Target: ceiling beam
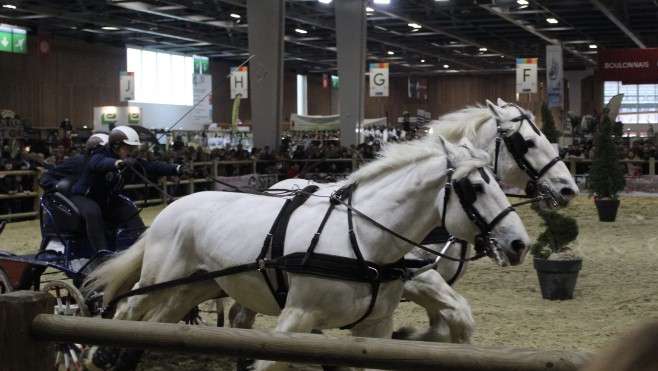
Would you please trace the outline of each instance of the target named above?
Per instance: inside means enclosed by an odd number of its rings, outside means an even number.
[[[601,12],[607,17],[623,32],[640,48],[646,48],[646,45],[629,29],[614,15],[612,13],[609,9],[598,0],[590,0],[591,3]]]

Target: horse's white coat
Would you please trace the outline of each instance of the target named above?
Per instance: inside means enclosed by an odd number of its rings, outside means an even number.
[[[254,261],[261,250],[263,242],[283,204],[280,198],[225,192],[202,192],[187,196],[172,203],[158,215],[145,235],[132,247],[93,272],[87,282],[87,290],[105,287],[104,301],[108,301],[125,291],[136,280],[135,288],[188,276],[200,271],[214,271]],[[446,152],[458,170],[457,174],[468,176],[471,181],[482,185],[484,192],[478,195],[475,206],[486,220],[491,220],[510,204],[496,182],[485,183],[478,171],[470,171],[490,161],[486,154],[453,145],[433,137],[408,145],[392,146],[388,154],[353,174],[350,179],[360,182],[353,196],[353,206],[393,230],[402,231],[413,240],[420,240],[432,229],[440,224],[446,178]],[[129,298],[119,302],[114,319],[177,321],[194,306],[224,290],[236,301],[256,312],[280,316],[275,331],[309,332],[313,329],[336,328],[359,320],[370,304],[372,292],[369,284],[324,278],[302,274],[288,274],[289,292],[285,307],[281,312],[258,270],[200,283]],[[285,253],[305,251],[318,227],[329,204],[329,197],[341,184],[325,186],[293,213],[287,230]],[[381,264],[391,263],[401,258],[412,247],[356,216],[353,223],[364,259]],[[400,281],[382,284],[372,313],[351,330],[357,336],[390,337],[392,330],[392,314],[399,302],[404,287]],[[517,214],[511,212],[491,231],[513,264],[523,261],[530,240]],[[329,218],[315,252],[354,257],[349,242],[346,209],[340,205]],[[480,232],[467,217],[454,193],[447,206],[447,228],[457,237],[472,242]],[[278,369],[284,366],[273,362],[259,362],[256,367],[264,369]],[[472,157],[473,151],[484,160]],[[524,248],[517,252],[512,246]]]
[[[510,120],[527,113],[534,123],[533,115],[498,98],[497,106],[488,100],[485,107],[469,107],[443,116],[438,120],[430,121],[430,137],[441,136],[455,143],[467,137],[475,147],[486,150],[494,161],[498,131],[497,121],[507,136],[519,131],[527,141],[534,143],[526,155],[527,160],[536,170],[540,170],[557,155],[552,145],[544,135],[537,134],[528,123],[514,122]],[[428,314],[430,326],[426,330],[416,331],[408,327],[396,331],[396,337],[413,340],[446,341],[461,343],[470,343],[474,332],[475,324],[468,301],[456,292],[443,279],[454,276],[459,263],[446,259],[441,259],[436,269],[425,272],[404,283],[404,297],[424,307]],[[564,162],[558,162],[539,180],[547,186],[560,205],[565,205],[578,194],[579,190]],[[500,148],[497,174],[502,181],[511,186],[524,189],[530,177],[519,167],[504,143],[500,143]],[[250,328],[256,314],[243,307],[242,312],[237,318],[239,305],[236,305],[229,317],[233,326]],[[312,183],[302,179],[290,179],[275,184],[271,188],[282,189],[292,189]],[[434,259],[434,255],[419,249],[414,249],[405,256],[411,259]],[[460,248],[456,245],[447,251],[446,255],[456,258],[460,255]],[[436,245],[428,246],[439,251],[442,246]],[[471,245],[468,245],[467,257],[471,255]],[[548,202],[546,206],[554,206]]]

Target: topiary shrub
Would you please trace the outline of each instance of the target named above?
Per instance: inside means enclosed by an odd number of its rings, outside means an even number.
[[[576,256],[569,244],[577,238],[579,231],[576,219],[566,215],[564,215],[553,209],[543,209],[536,204],[533,204],[532,208],[543,220],[542,224],[546,227],[533,244],[530,249],[530,253],[539,258],[547,259],[554,254],[558,255],[550,258],[552,259],[574,259]]]
[[[555,123],[554,118],[550,109],[546,102],[543,102],[541,106],[542,127],[541,129],[542,133],[546,136],[550,143],[558,143],[559,133],[556,127]]]
[[[613,126],[610,117],[605,111],[594,141],[594,155],[589,172],[589,181],[588,188],[591,195],[597,199],[618,199],[618,193],[624,190],[626,183],[623,170],[620,166],[618,154],[613,136]]]

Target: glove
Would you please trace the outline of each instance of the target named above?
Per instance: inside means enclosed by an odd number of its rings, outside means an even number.
[[[179,174],[182,176],[191,177],[193,174],[193,170],[183,165],[179,165],[178,170]]]
[[[135,167],[138,163],[137,159],[133,157],[127,157],[123,159],[122,158],[121,164],[120,162],[121,167]]]

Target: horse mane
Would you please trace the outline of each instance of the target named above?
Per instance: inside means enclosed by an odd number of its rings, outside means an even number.
[[[441,142],[441,136],[437,135],[429,135],[417,140],[399,143],[390,143],[384,146],[377,159],[349,175],[347,182],[363,182],[382,174],[409,164],[433,157],[445,156],[446,152]],[[446,145],[451,146],[449,157],[456,169],[453,179],[458,180],[467,175],[474,169],[487,166],[490,161],[490,157],[485,151],[464,146],[458,146],[448,143]]]
[[[471,106],[443,115],[437,120],[431,121],[429,126],[430,130],[430,136],[441,136],[452,142],[456,142],[462,138],[467,138],[472,142],[477,142],[478,138],[477,133],[481,126],[491,120],[492,116],[487,107],[480,105],[475,106]]]

